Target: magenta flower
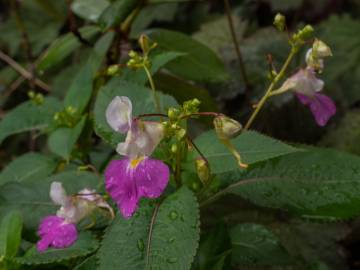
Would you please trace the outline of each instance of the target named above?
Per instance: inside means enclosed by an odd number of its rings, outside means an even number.
[[[329,96],[317,93],[322,90],[324,86],[324,82],[315,76],[315,72],[312,68],[308,67],[305,69],[301,69],[295,74],[286,80],[279,90],[275,91],[277,93],[281,93],[291,89],[295,92],[295,94],[302,104],[309,107],[316,121],[319,126],[325,126],[329,120],[336,112],[336,105]]]
[[[65,248],[71,246],[76,240],[78,235],[75,223],[77,223],[91,213],[95,208],[103,208],[110,212],[113,217],[113,213],[112,209],[100,195],[96,194],[95,190],[90,190],[86,188],[82,190],[75,196],[68,196],[61,183],[57,182],[52,182],[50,190],[50,196],[54,203],[61,206],[59,210],[57,211],[56,216],[53,215],[45,217],[41,222],[39,227],[38,234],[41,238],[36,245],[39,252],[45,252],[49,247],[60,248]]]
[[[124,159],[111,161],[105,171],[105,185],[106,189],[112,198],[117,204],[122,214],[125,218],[130,218],[136,210],[141,197],[152,198],[156,198],[160,196],[166,187],[169,180],[170,171],[167,165],[161,161],[149,158],[163,137],[164,133],[162,125],[156,122],[136,120],[132,118],[132,105],[130,100],[126,97],[115,97],[108,106],[106,113],[106,117],[109,124],[115,131],[122,133],[127,133],[125,142],[119,143],[117,147],[117,152],[125,157]]]
[[[67,223],[64,218],[56,216],[46,216],[41,222],[39,227],[38,234],[42,239],[37,243],[37,249],[40,253],[46,251],[49,247],[60,248],[66,248],[72,245],[76,240],[78,236],[76,225],[72,223]]]

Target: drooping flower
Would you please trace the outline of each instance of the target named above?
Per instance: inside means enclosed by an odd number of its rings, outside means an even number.
[[[297,97],[301,103],[309,107],[316,121],[319,126],[325,126],[330,118],[336,113],[336,105],[329,96],[317,93],[322,90],[324,86],[324,82],[315,76],[315,72],[312,68],[308,67],[305,69],[301,69],[295,74],[286,80],[283,84],[280,89],[275,92],[284,92],[290,90],[294,91]]]
[[[93,210],[98,207],[107,209],[113,216],[113,212],[111,208],[103,199],[100,195],[95,193],[95,190],[83,189],[75,196],[68,196],[61,183],[57,182],[52,182],[50,190],[50,196],[54,203],[62,207],[57,211],[56,215],[51,215],[46,217],[41,221],[38,232],[40,239],[37,244],[37,248],[39,252],[45,252],[49,247],[60,248],[65,248],[71,246],[76,241],[78,234],[76,224],[77,223],[88,215]]]
[[[105,186],[110,195],[117,204],[122,214],[126,218],[130,218],[136,210],[141,197],[152,198],[156,198],[160,196],[167,185],[170,173],[167,165],[161,161],[149,158],[150,156],[164,136],[164,131],[163,127],[160,123],[151,121],[142,121],[138,119],[132,119],[132,105],[130,101],[127,97],[115,97],[109,105],[106,111],[107,120],[110,126],[116,131],[122,133],[128,132],[125,141],[117,145],[117,152],[126,158],[111,161],[105,172]]]

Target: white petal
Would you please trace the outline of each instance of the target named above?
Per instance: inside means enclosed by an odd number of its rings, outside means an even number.
[[[67,202],[67,197],[66,192],[63,187],[61,182],[52,182],[50,189],[50,197],[54,203],[58,205],[65,206]]]
[[[109,125],[116,131],[121,133],[125,133],[130,129],[132,120],[132,104],[129,98],[125,96],[116,96],[110,103],[107,108],[106,111],[106,119]]]

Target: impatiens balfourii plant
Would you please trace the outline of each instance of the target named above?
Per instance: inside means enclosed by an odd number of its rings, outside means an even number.
[[[360,160],[356,157],[331,150],[291,146],[251,130],[255,120],[270,99],[281,98],[281,94],[288,93],[310,109],[318,126],[325,127],[336,112],[335,103],[324,92],[325,82],[320,78],[328,69],[326,58],[333,55],[330,49],[322,40],[313,37],[313,28],[308,24],[293,34],[289,34],[284,15],[278,14],[273,23],[290,45],[289,55],[280,69],[270,59],[269,87],[252,109],[243,109],[258,93],[250,76],[246,83],[244,102],[237,103],[236,113],[221,114],[209,93],[198,84],[215,86],[220,90],[228,75],[220,58],[204,45],[184,34],[164,29],[153,29],[140,36],[137,44],[127,42],[135,36],[130,27],[133,21],[151,1],[115,0],[102,2],[103,14],[97,18],[99,27],[82,29],[54,44],[55,51],[61,51],[59,58],[67,56],[71,48],[80,46],[75,36],[86,42],[87,49],[78,55],[90,55],[78,69],[63,102],[46,94],[28,90],[29,100],[14,110],[15,118],[6,116],[0,122],[0,139],[25,130],[32,130],[30,148],[37,151],[43,136],[37,141],[38,135],[49,134],[47,145],[40,153],[28,153],[14,160],[0,175],[0,270],[3,262],[52,269],[59,267],[73,269],[141,269],[210,270],[253,265],[261,267],[276,266],[312,266],[317,263],[303,255],[313,252],[303,251],[297,239],[313,229],[299,219],[329,221],[355,217],[360,213],[359,168]],[[56,58],[50,49],[39,65],[46,73],[49,58]],[[325,239],[330,247],[335,246],[336,227],[335,233]],[[290,71],[293,60],[297,55],[302,64]],[[106,218],[99,218],[97,210],[105,210]],[[25,122],[29,115],[36,115],[29,123]],[[73,0],[75,8],[82,1]],[[286,246],[288,237],[295,240]],[[299,55],[303,48],[307,50],[305,55]],[[100,35],[98,41],[92,46],[95,37]],[[33,129],[40,129],[43,133],[34,133]],[[64,76],[74,72],[70,69]],[[5,125],[7,132],[1,133]],[[22,225],[24,236],[21,241]],[[230,13],[228,19],[232,25]]]

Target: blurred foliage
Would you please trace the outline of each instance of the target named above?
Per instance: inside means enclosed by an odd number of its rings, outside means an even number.
[[[144,269],[145,264],[150,269],[218,270],[225,269],[322,270],[360,269],[359,244],[360,174],[360,108],[360,67],[360,2],[356,0],[230,0],[231,13],[227,15],[223,1],[133,0],[10,0],[0,2],[0,167],[0,269]],[[194,140],[209,160],[213,176],[211,184],[207,187],[198,179],[192,159],[199,156],[191,152],[183,163],[184,187],[174,192],[175,185],[168,186],[164,200],[152,202],[142,201],[138,214],[128,221],[118,216],[110,224],[106,221],[86,232],[82,230],[78,241],[70,249],[52,250],[40,255],[34,247],[37,240],[36,229],[41,218],[56,211],[48,195],[51,181],[61,181],[70,193],[75,193],[85,186],[104,191],[102,172],[114,155],[113,147],[124,137],[110,130],[105,118],[106,107],[114,96],[125,95],[134,101],[134,115],[156,112],[145,71],[127,68],[129,50],[141,52],[136,39],[144,33],[159,46],[149,54],[150,68],[164,110],[193,98],[200,99],[200,111],[220,111],[244,123],[269,84],[269,65],[279,69],[289,53],[288,35],[310,22],[316,30],[316,35],[330,45],[334,56],[325,60],[325,70],[320,76],[325,82],[325,93],[336,101],[337,114],[323,130],[315,125],[309,111],[287,94],[271,98],[252,126],[254,131],[244,132],[232,142],[249,165],[249,170],[240,169],[227,149],[217,141],[216,133],[208,130],[212,120],[196,121],[189,133],[198,137]],[[238,40],[249,84],[245,84],[229,24],[229,15],[233,18],[235,36]],[[285,13],[287,20],[287,31],[281,33],[272,26],[273,18],[277,12]],[[286,76],[293,75],[298,67],[304,67],[304,54],[307,50],[302,49],[291,64]],[[156,156],[167,158],[170,152],[158,150]],[[148,242],[150,224],[154,226],[152,242]],[[153,211],[159,203],[158,216],[152,220]],[[165,146],[171,145],[172,141],[164,141]]]

